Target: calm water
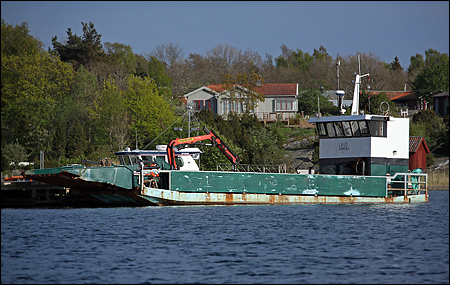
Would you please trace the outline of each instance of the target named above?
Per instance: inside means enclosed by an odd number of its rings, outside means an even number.
[[[449,283],[449,191],[431,191],[428,204],[376,205],[307,205],[285,206],[225,206],[61,209],[1,209],[1,283],[415,283]]]

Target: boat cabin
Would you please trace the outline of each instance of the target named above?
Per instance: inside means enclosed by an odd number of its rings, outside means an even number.
[[[360,175],[379,176],[392,175],[398,172],[408,172],[409,156],[409,119],[405,118],[397,118],[389,116],[373,115],[356,115],[321,117],[314,117],[309,120],[310,123],[315,123],[319,139],[319,174]]]
[[[167,153],[167,145],[157,145],[155,150],[132,150],[127,147],[125,151],[120,151],[115,153],[122,165],[142,165],[144,169],[154,169],[169,170],[170,166],[168,162]],[[199,167],[195,161],[200,159],[201,150],[197,148],[184,148],[175,152],[175,157],[177,165],[180,167],[179,170],[199,171]]]

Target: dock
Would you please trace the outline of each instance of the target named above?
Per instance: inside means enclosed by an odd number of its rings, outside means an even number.
[[[37,181],[34,181],[21,178],[17,178],[12,180],[8,180],[2,179],[1,184],[1,208],[13,208],[22,207],[26,208],[43,207],[50,207],[54,206],[57,207],[66,206],[69,200],[69,190],[64,187],[57,186]]]

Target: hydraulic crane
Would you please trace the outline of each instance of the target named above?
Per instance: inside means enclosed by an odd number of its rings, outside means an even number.
[[[180,149],[184,148],[192,144],[205,140],[210,140],[213,147],[218,147],[223,154],[229,159],[231,163],[235,164],[239,164],[239,159],[228,147],[213,130],[209,130],[204,126],[205,135],[186,138],[181,139],[179,138],[171,141],[167,146],[167,153],[168,161],[172,169],[178,169],[176,164],[174,147],[176,146]]]

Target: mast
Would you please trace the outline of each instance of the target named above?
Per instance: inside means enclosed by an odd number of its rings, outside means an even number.
[[[368,76],[370,74],[360,75],[361,71],[360,64],[360,55],[358,55],[359,74],[356,74],[354,91],[353,96],[352,106],[351,115],[358,115],[359,113],[359,94],[360,90],[361,78]]]

